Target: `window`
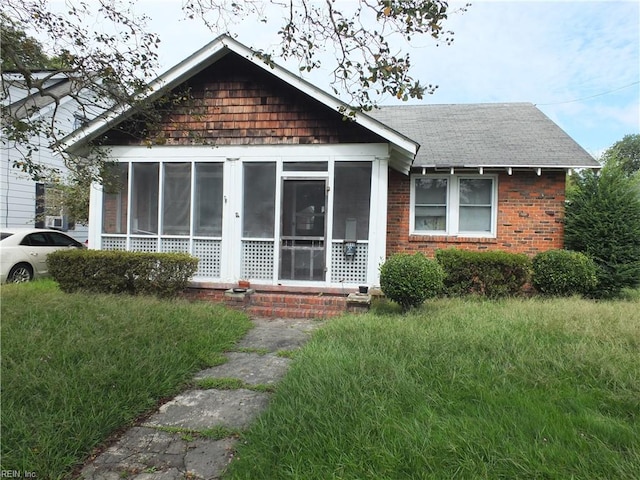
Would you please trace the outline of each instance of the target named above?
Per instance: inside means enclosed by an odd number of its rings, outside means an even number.
[[[159,182],[159,163],[133,163],[133,173],[131,219],[131,233],[135,234],[152,235],[157,234],[158,230],[158,210]]]
[[[39,246],[43,247],[51,245],[45,233],[37,233],[31,234],[26,237],[22,240],[20,244],[23,245],[35,247]]]
[[[163,234],[176,235],[188,235],[190,228],[191,183],[191,165],[187,163],[165,163],[164,168],[163,195],[163,206],[162,210],[163,220]]]
[[[416,231],[446,232],[447,228],[446,220],[447,216],[448,178],[426,178],[422,177],[415,179],[414,183],[415,195],[414,194],[415,222],[414,227]]]
[[[49,232],[48,234],[50,245],[55,246],[82,248],[83,246],[82,244],[74,239],[67,236],[61,233],[53,232]]]
[[[195,190],[194,213],[195,220],[194,231],[195,235],[220,237],[222,233],[223,195],[223,163],[206,163],[204,162],[195,164]]]
[[[411,233],[438,235],[481,236],[490,237],[495,236],[495,225],[497,194],[496,195],[497,180],[495,176],[487,175],[443,175],[421,176],[412,176],[411,185],[411,204],[412,208]]]
[[[372,166],[371,162],[336,162],[335,167],[334,190],[333,223],[333,239],[345,239],[347,235],[347,224],[351,222],[355,225],[355,240],[369,240],[369,224],[371,189],[371,178]]]
[[[248,162],[244,164],[243,195],[243,237],[256,238],[274,238],[275,207],[276,166],[274,162],[259,163],[255,162]]]
[[[128,190],[128,163],[120,163],[109,168],[103,186],[104,195],[103,200],[102,232],[109,234],[125,234],[127,230],[127,212]]]
[[[74,228],[74,222],[67,217],[67,209],[65,205],[65,196],[63,191],[53,185],[41,183],[35,183],[35,207],[35,228],[55,228],[59,230],[66,231]],[[47,217],[55,217],[60,223],[55,225],[47,222]]]
[[[314,161],[294,161],[290,162],[283,162],[283,171],[320,171],[324,172],[328,171],[328,162]]]

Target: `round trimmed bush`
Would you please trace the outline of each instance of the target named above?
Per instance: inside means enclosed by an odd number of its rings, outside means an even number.
[[[426,258],[421,252],[414,254],[395,254],[388,258],[380,268],[380,282],[382,291],[387,297],[400,305],[405,312],[411,308],[420,306],[426,299],[437,295],[443,288],[444,273],[437,261]]]
[[[564,296],[569,296],[578,294],[582,295],[587,294],[593,290],[597,284],[597,268],[593,260],[588,256],[582,253],[568,250],[551,250],[540,253],[533,258],[532,265],[533,274],[532,279],[533,286],[540,292],[547,295]]]

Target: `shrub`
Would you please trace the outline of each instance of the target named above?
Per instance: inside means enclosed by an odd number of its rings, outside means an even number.
[[[597,284],[596,266],[592,259],[586,255],[579,252],[564,250],[552,250],[540,253],[533,258],[532,265],[532,284],[540,293],[559,296],[569,296],[577,294],[583,295],[592,291]]]
[[[380,282],[382,291],[387,297],[400,305],[405,312],[411,308],[420,306],[427,298],[434,297],[442,290],[444,274],[437,262],[427,258],[421,253],[414,254],[395,254],[388,258],[380,268]]]
[[[191,276],[196,272],[198,260],[188,254],[174,253],[153,253],[88,250],[61,250],[48,255],[47,261],[50,274],[59,285],[62,291],[69,293],[81,290],[99,293],[122,293],[154,295],[160,297],[173,297],[185,289]]]
[[[619,295],[624,288],[634,288],[640,285],[640,188],[637,177],[627,177],[619,167],[607,165],[601,172],[587,171],[574,177],[575,186],[568,191],[568,202],[566,210],[565,247],[589,255],[597,265],[598,286],[591,294],[597,297],[614,297]]]
[[[517,254],[500,251],[474,252],[454,249],[436,250],[436,259],[441,265],[445,273],[444,285],[446,293],[453,296],[469,294],[477,294],[493,298],[516,295],[522,291],[522,287],[526,284],[529,278],[531,262],[525,254]]]

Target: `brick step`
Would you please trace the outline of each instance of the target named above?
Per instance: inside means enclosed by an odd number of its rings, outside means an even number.
[[[346,300],[344,296],[332,295],[306,295],[257,292],[251,295],[251,299],[246,307],[246,311],[252,315],[268,317],[301,318],[327,318],[336,316],[342,314],[346,311]]]
[[[244,311],[253,317],[264,318],[306,318],[311,319],[318,318],[328,318],[337,316],[345,312],[344,311],[334,312],[330,312],[320,309],[304,309],[282,308],[258,307],[249,307]]]
[[[310,292],[288,292],[281,289],[275,290],[262,289],[255,291],[251,289],[247,292],[233,292],[225,286],[220,288],[209,288],[191,289],[185,293],[185,298],[204,300],[223,303],[227,306],[247,312],[250,316],[269,318],[329,318],[341,315],[348,312],[359,313],[368,311],[370,303],[370,298],[366,299],[359,297],[351,298],[354,294],[348,295],[342,291]]]

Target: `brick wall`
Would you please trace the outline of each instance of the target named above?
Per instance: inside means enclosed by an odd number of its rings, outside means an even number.
[[[409,235],[410,203],[410,177],[391,170],[389,170],[389,190],[387,236],[387,256],[394,253],[421,251],[432,257],[436,249],[455,247],[468,250],[501,250],[527,254],[531,256],[539,252],[563,247],[563,227],[565,192],[565,173],[561,171],[543,171],[540,177],[534,171],[514,172],[511,176],[505,172],[498,175],[498,202],[497,237],[490,239],[466,238],[457,238],[442,236]]]
[[[140,144],[191,145],[213,144],[218,145],[319,144],[381,142],[379,137],[357,124],[344,120],[341,114],[330,109],[281,80],[235,54],[230,53],[189,80],[187,84],[190,99],[179,102],[157,102],[156,107],[161,117],[159,130],[148,132],[143,118],[138,117],[124,123],[107,135],[106,144]]]
[[[347,294],[340,292],[333,291],[326,289],[320,295],[316,289],[308,289],[306,293],[286,290],[304,290],[270,286],[244,294],[225,294],[228,290],[229,285],[214,287],[210,285],[202,288],[191,287],[184,293],[184,297],[193,300],[201,300],[224,304],[229,307],[244,311],[254,317],[277,318],[329,318],[343,314],[347,309]]]

